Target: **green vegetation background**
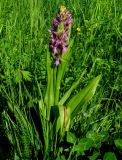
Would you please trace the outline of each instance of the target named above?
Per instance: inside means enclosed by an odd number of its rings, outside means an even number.
[[[72,14],[73,18],[73,23],[72,27],[71,38],[74,38],[74,43],[72,49],[72,56],[71,61],[63,82],[62,83],[61,93],[63,94],[86,68],[87,71],[80,85],[81,88],[88,83],[89,80],[101,73],[102,75],[102,79],[95,95],[91,102],[86,106],[84,106],[83,111],[80,116],[77,117],[76,124],[72,129],[77,135],[79,137],[85,135],[88,130],[100,131],[105,130],[109,131],[110,135],[107,143],[113,144],[112,141],[114,138],[122,138],[122,63],[122,1],[120,0],[64,0],[8,0],[1,0],[0,3],[0,108],[1,130],[1,138],[3,133],[8,136],[6,132],[6,120],[4,118],[4,111],[8,112],[8,101],[15,105],[19,106],[21,110],[36,105],[39,98],[39,92],[36,81],[44,92],[46,87],[46,52],[48,48],[49,40],[50,36],[48,30],[52,25],[52,18],[56,17],[60,4],[65,4]],[[14,132],[10,129],[9,127],[9,132]],[[74,91],[77,92],[79,88]],[[86,116],[84,119],[84,112]],[[1,148],[0,153],[3,152]]]

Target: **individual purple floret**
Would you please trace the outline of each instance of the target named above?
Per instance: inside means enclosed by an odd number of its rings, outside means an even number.
[[[50,42],[50,48],[53,53],[54,61],[54,63],[57,67],[60,63],[60,61],[62,57],[62,54],[66,52],[68,47],[69,34],[72,22],[73,22],[71,13],[67,10],[65,6],[61,6],[60,8],[60,12],[57,16],[57,18],[54,18],[53,21],[53,28],[52,28],[48,31],[51,33]]]
[[[53,19],[53,24],[56,26],[58,26],[60,22],[56,19]]]
[[[59,59],[56,59],[55,63],[53,63],[57,66],[60,64]]]

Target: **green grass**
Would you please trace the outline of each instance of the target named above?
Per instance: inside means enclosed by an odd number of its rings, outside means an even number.
[[[48,30],[52,25],[52,18],[55,17],[58,11],[60,4],[65,4],[72,14],[73,20],[71,35],[71,39],[74,39],[74,43],[72,47],[72,57],[67,71],[62,82],[61,93],[62,95],[70,88],[72,83],[79,77],[82,72],[86,69],[86,73],[83,78],[79,88],[75,89],[75,93],[88,84],[89,80],[102,73],[102,79],[95,95],[89,104],[85,105],[74,121],[75,121],[75,125],[71,127],[71,131],[76,134],[78,139],[85,137],[86,133],[91,130],[97,132],[105,131],[109,132],[109,139],[104,143],[114,148],[114,140],[122,137],[121,135],[122,131],[122,99],[122,45],[122,0],[71,0],[53,0],[49,1],[41,0],[1,0],[0,3],[0,108],[1,122],[0,127],[3,131],[0,136],[0,140],[4,133],[9,140],[14,149],[14,159],[18,157],[29,159],[29,156],[34,156],[36,157],[39,151],[44,144],[42,135],[40,133],[40,128],[44,128],[35,124],[33,114],[29,111],[38,107],[38,102],[41,97],[40,90],[45,93],[47,80],[46,71],[46,55],[49,45],[49,40],[50,36]],[[53,156],[53,146],[50,150],[50,155],[49,153],[48,147],[42,153],[46,157],[54,159],[58,157],[59,152],[57,147]],[[121,154],[121,150],[117,150],[117,155]],[[28,133],[32,134],[30,139],[28,139]],[[64,156],[68,156],[63,149]],[[26,150],[29,144],[31,149]],[[80,28],[80,32],[77,32],[77,28]],[[43,130],[43,134],[47,134],[46,131]],[[33,150],[33,155],[30,154],[31,150]],[[85,154],[90,155],[92,151]],[[11,105],[15,110],[11,110]],[[73,160],[75,157],[72,152]],[[85,112],[87,116],[83,116]],[[6,122],[2,122],[4,118]],[[96,149],[100,151],[100,147]],[[21,118],[23,122],[21,125]],[[21,132],[22,136],[19,135]]]

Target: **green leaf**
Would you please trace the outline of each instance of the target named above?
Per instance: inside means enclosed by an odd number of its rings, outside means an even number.
[[[108,133],[107,132],[103,132],[97,133],[93,131],[89,131],[88,133],[87,131],[86,137],[91,139],[92,141],[93,139],[93,144],[95,148],[100,148],[101,147],[101,143],[107,140],[108,136]]]
[[[52,123],[53,124],[59,117],[60,116],[59,111],[59,107],[57,106],[53,106],[51,107],[50,116],[50,120]]]
[[[45,96],[44,101],[47,107],[47,117],[48,121],[50,117],[50,111],[52,105],[53,107],[54,103],[54,72],[53,74],[54,70],[51,66],[51,61],[50,54],[51,53],[47,52],[47,88]]]
[[[49,93],[50,103],[49,101],[50,106],[53,106],[54,104],[54,90],[53,77],[53,69],[51,67],[51,72],[50,85],[50,89]]]
[[[116,155],[112,152],[106,152],[104,155],[103,160],[117,160]]]
[[[56,128],[56,132],[58,132],[60,128],[60,132],[62,136],[66,130],[67,132],[69,130],[70,120],[70,109],[64,106],[58,106],[59,108],[59,116],[57,120]]]
[[[15,71],[15,81],[16,83],[20,83],[22,80],[22,75],[19,69]]]
[[[95,152],[95,154],[94,152],[92,156],[89,156],[89,160],[96,160],[100,154],[99,152]]]
[[[81,108],[82,104],[83,105],[91,99],[95,93],[97,87],[101,77],[101,75],[100,75],[96,77],[92,80],[91,81],[88,86],[83,89],[72,98],[71,99],[67,104],[68,108],[69,106],[71,110],[71,115],[73,119],[76,114],[77,116],[77,114]]]
[[[65,107],[61,106],[57,109],[59,109],[59,116],[57,120],[56,128],[56,132],[60,131],[59,130],[60,128],[62,133],[64,121],[64,108]]]
[[[88,133],[87,131],[86,137],[91,139],[95,142],[94,143],[104,142],[103,141],[107,140],[108,136],[108,133],[107,132],[103,132],[97,133],[93,131],[89,131]]]
[[[67,132],[66,137],[67,142],[72,143],[72,144],[76,142],[76,136],[71,132]]]
[[[73,84],[70,89],[66,92],[59,102],[58,105],[63,105],[70,96],[73,90],[77,87],[80,82],[80,81],[85,73],[85,70],[81,75],[79,79],[75,82]]]
[[[25,79],[27,81],[31,81],[31,76],[32,76],[30,72],[28,71],[21,70],[21,72],[24,80]]]
[[[58,160],[66,160],[63,154],[62,156],[61,156],[55,159]]]
[[[93,147],[93,141],[91,139],[87,138],[82,138],[78,143],[78,144],[74,146],[73,151],[74,153],[75,151],[79,154],[77,155],[81,155],[85,152],[84,151],[88,150]]]
[[[20,159],[17,154],[16,151],[14,155],[14,160],[19,160]]]
[[[122,139],[117,139],[115,140],[114,141],[114,142],[117,148],[121,150],[122,150]]]
[[[50,100],[49,95],[50,89],[51,75],[51,63],[50,54],[51,53],[47,52],[47,87],[45,96],[44,100],[45,104],[49,107],[49,98]]]
[[[40,100],[39,101],[39,109],[41,112],[41,113],[46,120],[46,107],[44,106],[43,99],[42,99]]]

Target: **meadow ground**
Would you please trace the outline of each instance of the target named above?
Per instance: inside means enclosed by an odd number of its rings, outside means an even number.
[[[71,159],[91,159],[89,160],[102,159],[107,160],[122,159],[122,74],[122,0],[35,0],[1,0],[0,3],[0,121],[0,156],[1,160],[7,159],[8,156],[11,159],[56,159],[60,160]],[[43,123],[38,114],[38,103],[41,98],[41,94],[45,93],[47,84],[46,58],[49,47],[50,34],[48,31],[52,25],[52,18],[56,16],[61,4],[65,5],[72,15],[73,21],[70,38],[73,42],[73,44],[70,51],[72,55],[62,82],[60,91],[60,98],[69,89],[74,81],[80,77],[81,73],[85,71],[85,73],[79,85],[72,94],[72,96],[89,83],[89,81],[101,73],[102,76],[94,96],[89,102],[81,107],[81,111],[77,115],[74,120],[73,125],[71,125],[67,136],[64,137],[60,144],[53,144],[51,137],[54,138],[49,131],[44,129],[47,122]],[[95,143],[91,146],[90,136]],[[53,126],[49,125],[49,129]]]

